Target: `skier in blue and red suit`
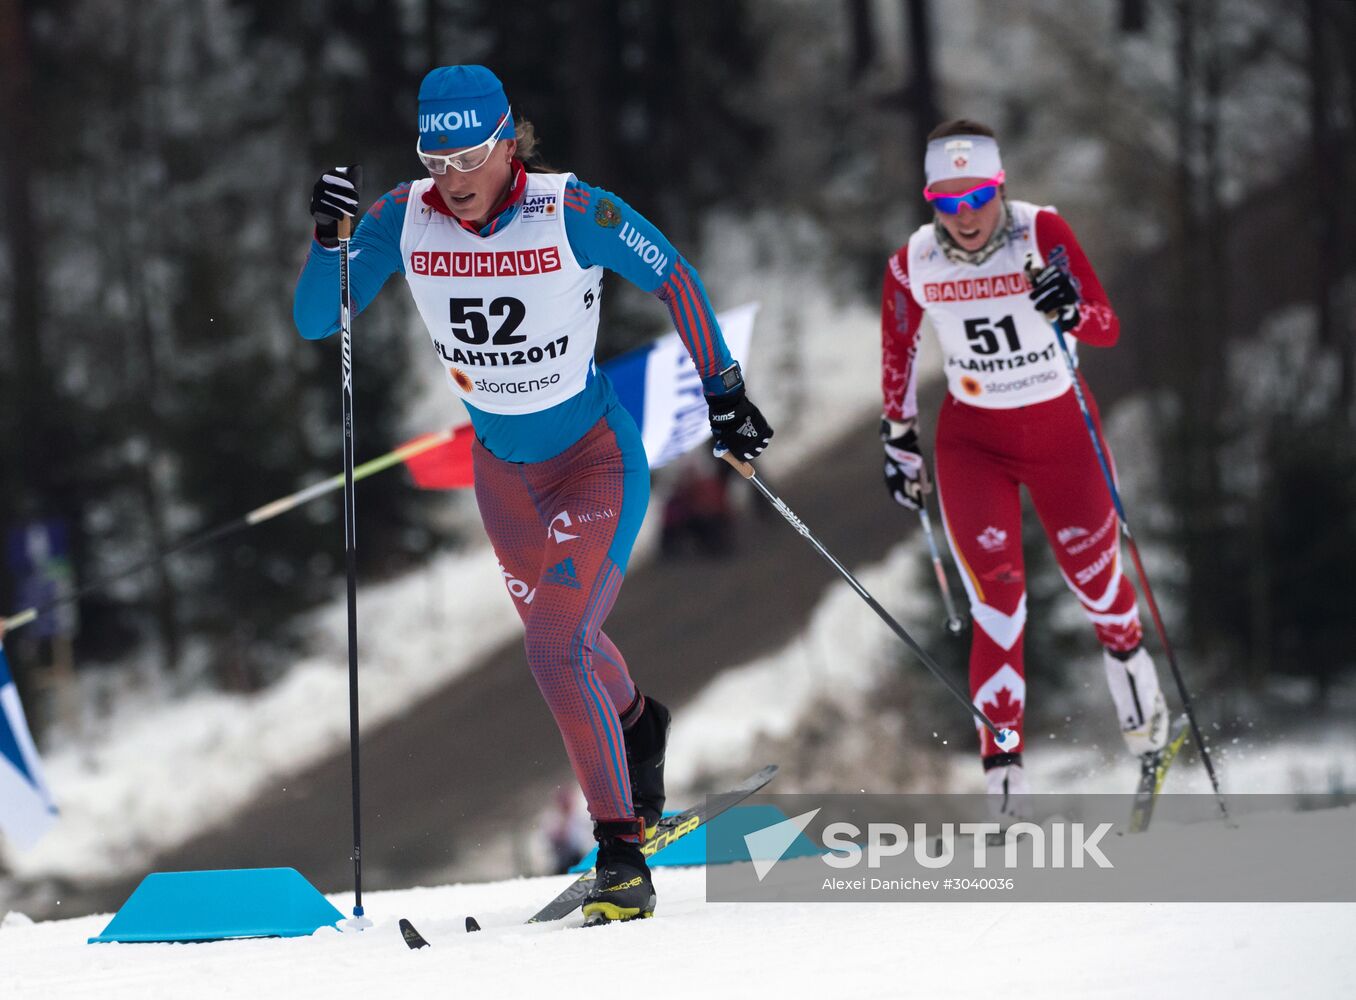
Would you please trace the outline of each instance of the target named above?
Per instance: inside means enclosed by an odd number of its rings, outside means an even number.
[[[362,311],[393,273],[403,273],[432,339],[433,352],[473,422],[475,491],[481,515],[523,622],[528,663],[556,722],[590,810],[599,846],[598,876],[583,909],[588,922],[652,915],[656,899],[640,844],[663,810],[663,766],[670,713],[633,684],[625,660],[601,628],[618,594],[649,497],[649,470],[639,431],[594,360],[603,269],[612,270],[663,301],[703,380],[715,444],[746,460],[761,454],[773,431],[746,394],[740,367],[730,355],[697,272],[653,225],[618,196],[536,164],[536,138],[530,122],[514,120],[501,82],[484,66],[450,66],[431,71],[420,86],[418,155],[428,175],[400,185],[373,203],[350,241],[351,292],[355,311]],[[311,206],[316,235],[296,290],[293,317],[303,337],[318,340],[338,330],[338,221],[357,214],[359,177],[355,167],[327,171],[314,185]]]

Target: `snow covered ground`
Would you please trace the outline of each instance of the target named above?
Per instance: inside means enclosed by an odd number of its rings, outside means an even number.
[[[61,820],[30,851],[21,853],[0,844],[5,864],[19,877],[101,878],[110,870],[142,870],[156,852],[222,820],[256,796],[268,783],[348,745],[348,686],[343,599],[314,616],[315,652],[269,689],[252,696],[203,691],[175,701],[124,700],[115,715],[101,724],[101,738],[68,744],[43,759],[61,813]],[[440,557],[422,570],[387,584],[362,589],[360,700],[364,729],[378,725],[468,668],[519,628],[517,616],[497,585],[499,566],[487,546]],[[455,646],[446,642],[448,632],[459,636]],[[455,605],[445,597],[457,593]]]
[[[375,926],[357,935],[324,928],[311,937],[194,944],[86,945],[106,924],[107,915],[33,924],[13,916],[0,926],[0,996],[21,1000],[54,998],[287,997],[299,1000],[346,995],[382,997],[591,995],[639,991],[708,997],[919,996],[934,998],[979,996],[1140,998],[1144,996],[1331,997],[1349,995],[1348,954],[1356,923],[1356,904],[821,903],[707,904],[703,869],[665,869],[654,873],[660,905],[654,920],[584,931],[575,917],[559,924],[526,926],[520,922],[564,883],[561,877],[371,893],[364,899]],[[403,945],[396,921],[410,918],[434,946],[413,953]],[[466,915],[476,915],[485,930],[467,936],[462,923]],[[1324,814],[1306,814],[1294,820],[1313,827],[1331,821]],[[1144,838],[1190,837],[1185,829],[1149,832]],[[331,901],[346,913],[352,898],[336,895]],[[1251,836],[1247,823],[1233,836]]]

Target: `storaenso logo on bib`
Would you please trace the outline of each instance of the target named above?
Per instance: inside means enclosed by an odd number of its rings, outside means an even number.
[[[482,127],[476,108],[465,111],[453,111],[419,115],[419,131],[423,133],[439,131],[454,131],[470,127]]]
[[[477,379],[474,384],[477,390],[493,395],[501,394],[506,395],[515,395],[528,393],[540,390],[559,383],[561,378],[560,373],[552,373],[551,375],[537,379],[531,379],[512,382],[493,382],[486,379]]]
[[[989,393],[997,394],[1021,391],[1034,385],[1058,380],[1061,376],[1059,372],[1051,371],[1039,372],[1022,379],[1006,382],[999,382],[993,381],[986,383],[985,388]]]

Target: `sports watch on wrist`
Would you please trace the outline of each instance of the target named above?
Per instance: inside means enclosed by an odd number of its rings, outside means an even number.
[[[738,362],[734,362],[728,367],[719,373],[723,389],[728,392],[737,388],[743,383],[742,372]]]

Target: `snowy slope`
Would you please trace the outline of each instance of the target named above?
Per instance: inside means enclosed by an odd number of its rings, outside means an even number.
[[[28,852],[17,852],[0,837],[0,857],[18,877],[102,878],[109,870],[143,868],[156,852],[226,818],[276,780],[347,746],[349,709],[343,598],[312,616],[316,653],[296,664],[276,685],[252,697],[204,691],[171,703],[128,700],[106,726],[105,735],[45,756],[46,773],[61,810],[61,821]],[[407,709],[422,696],[473,666],[479,658],[516,633],[519,620],[498,584],[499,567],[488,546],[441,556],[422,569],[390,583],[363,588],[360,600],[360,699],[364,732]],[[452,649],[445,637],[458,636]]]
[[[705,997],[913,996],[971,998],[978,995],[1131,998],[1157,995],[1255,997],[1347,995],[1347,956],[1356,924],[1356,904],[1022,904],[1016,903],[706,904],[702,869],[659,869],[655,875],[660,904],[655,920],[586,932],[573,921],[529,927],[519,922],[563,884],[560,877],[369,894],[364,901],[376,926],[356,936],[326,929],[309,938],[184,945],[86,945],[84,940],[102,930],[106,916],[32,924],[12,916],[0,929],[0,995],[10,1000],[58,998],[259,997],[320,998],[343,994],[379,997],[598,995],[659,989]],[[1257,837],[1263,816],[1257,826],[1165,829],[1145,836],[1169,843],[1215,836],[1237,840]],[[407,915],[435,946],[408,952],[395,925]],[[1335,821],[1335,814],[1313,813],[1287,819],[1316,831]],[[485,931],[467,936],[461,927],[465,914],[476,914]],[[352,899],[337,895],[332,902],[346,913]]]

